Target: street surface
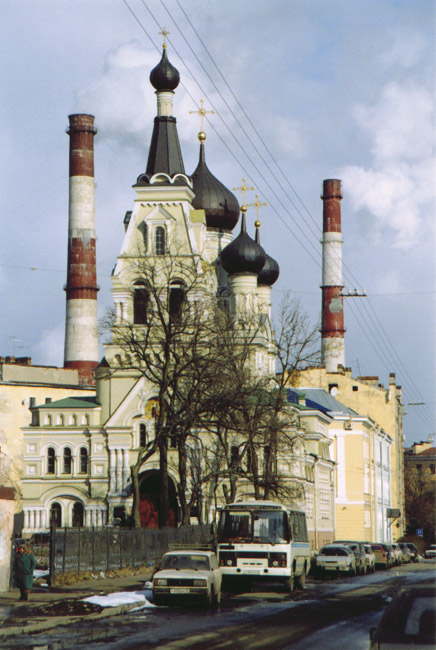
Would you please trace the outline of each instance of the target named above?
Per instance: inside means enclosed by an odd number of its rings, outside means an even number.
[[[234,650],[274,649],[289,650],[366,650],[369,646],[369,632],[377,623],[389,601],[402,585],[436,581],[436,561],[422,561],[417,564],[410,564],[366,576],[324,580],[309,580],[305,590],[288,594],[265,590],[236,595],[224,593],[220,607],[215,611],[201,609],[165,607],[146,607],[123,615],[89,622],[84,618],[79,623],[36,635],[24,635],[19,638],[8,639],[5,648],[57,650],[70,650],[87,647],[93,650],[136,650],[154,648],[169,650],[184,648],[195,650],[216,650],[224,648]],[[151,591],[145,590],[145,596],[151,600]]]

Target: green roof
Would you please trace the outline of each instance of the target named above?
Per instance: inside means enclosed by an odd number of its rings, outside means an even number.
[[[40,409],[48,408],[65,409],[87,409],[101,406],[100,404],[95,396],[90,397],[82,396],[72,396],[47,403],[34,407]]]

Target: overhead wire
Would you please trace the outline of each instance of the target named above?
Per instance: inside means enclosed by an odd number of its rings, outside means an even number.
[[[368,324],[381,333],[381,338],[385,343],[387,349],[377,342],[377,337],[369,337],[361,325],[362,313],[358,307],[361,318],[355,318],[379,358],[390,364],[393,363],[401,369],[404,376],[410,383],[417,395],[420,393],[389,338],[372,305],[368,299],[369,308],[363,307]],[[176,0],[179,7],[212,63],[264,148],[279,171],[300,202],[312,222],[316,223],[313,217],[283,171],[244,109],[222,73],[180,2]],[[289,217],[297,226],[313,249],[313,243],[278,195],[236,137],[199,82],[192,74],[188,66],[172,41],[168,39],[175,52],[201,91],[217,114],[224,126],[269,189],[282,206]],[[221,98],[228,110],[271,175],[273,171],[254,143],[229,104],[215,83],[179,27],[176,21],[164,3],[160,0],[163,7],[206,75]],[[234,153],[211,122],[206,118],[209,125],[217,135],[226,148],[247,175],[251,177]],[[352,271],[343,262],[344,280],[352,279],[356,287],[361,285]],[[159,51],[158,47],[139,19],[125,0],[123,1],[153,45]],[[321,267],[319,260],[315,258],[295,233],[291,231],[293,235],[315,263]],[[277,181],[284,194],[302,218],[309,225],[281,183]],[[159,28],[160,24],[149,7],[141,0],[143,5]],[[288,226],[275,207],[271,206],[276,214],[290,231]],[[194,98],[187,88],[181,83],[190,98],[195,102]],[[321,258],[321,252],[316,248],[317,257]],[[309,227],[311,234],[317,236],[313,229]],[[266,193],[262,191],[263,196],[268,197]]]

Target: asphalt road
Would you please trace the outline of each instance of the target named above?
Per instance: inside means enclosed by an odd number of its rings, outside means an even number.
[[[369,631],[377,622],[390,599],[402,585],[436,580],[436,562],[423,562],[360,577],[308,582],[305,590],[288,594],[271,591],[258,591],[237,595],[225,594],[218,610],[161,607],[138,610],[124,615],[94,622],[83,620],[80,624],[56,629],[47,633],[20,640],[21,644],[8,646],[21,649],[68,650],[88,647],[94,650],[146,650],[156,647],[160,650],[201,649],[261,650],[266,649],[297,650],[365,650],[369,644]]]

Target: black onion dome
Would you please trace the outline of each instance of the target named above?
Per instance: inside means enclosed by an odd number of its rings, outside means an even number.
[[[166,48],[164,48],[161,60],[157,66],[150,72],[150,82],[157,91],[166,91],[170,90],[173,91],[178,85],[180,81],[180,75],[178,71],[169,61],[167,55]]]
[[[258,274],[265,264],[266,256],[262,248],[250,237],[246,231],[245,216],[245,210],[241,209],[242,214],[241,231],[239,235],[221,251],[221,262],[223,267],[228,274],[232,275],[238,273],[249,273]]]
[[[237,200],[233,193],[228,189],[211,173],[206,164],[205,159],[204,145],[201,141],[200,148],[200,154],[198,166],[192,175],[193,187],[195,197],[192,203],[195,209],[205,209],[207,227],[219,230],[231,231],[237,223],[239,216],[239,205]]]
[[[275,283],[279,276],[280,270],[279,265],[276,260],[267,254],[262,247],[261,247],[264,252],[266,260],[264,265],[258,276],[258,285],[271,286]],[[260,246],[260,242],[259,229],[260,223],[256,221],[256,235],[255,239],[256,243]]]

